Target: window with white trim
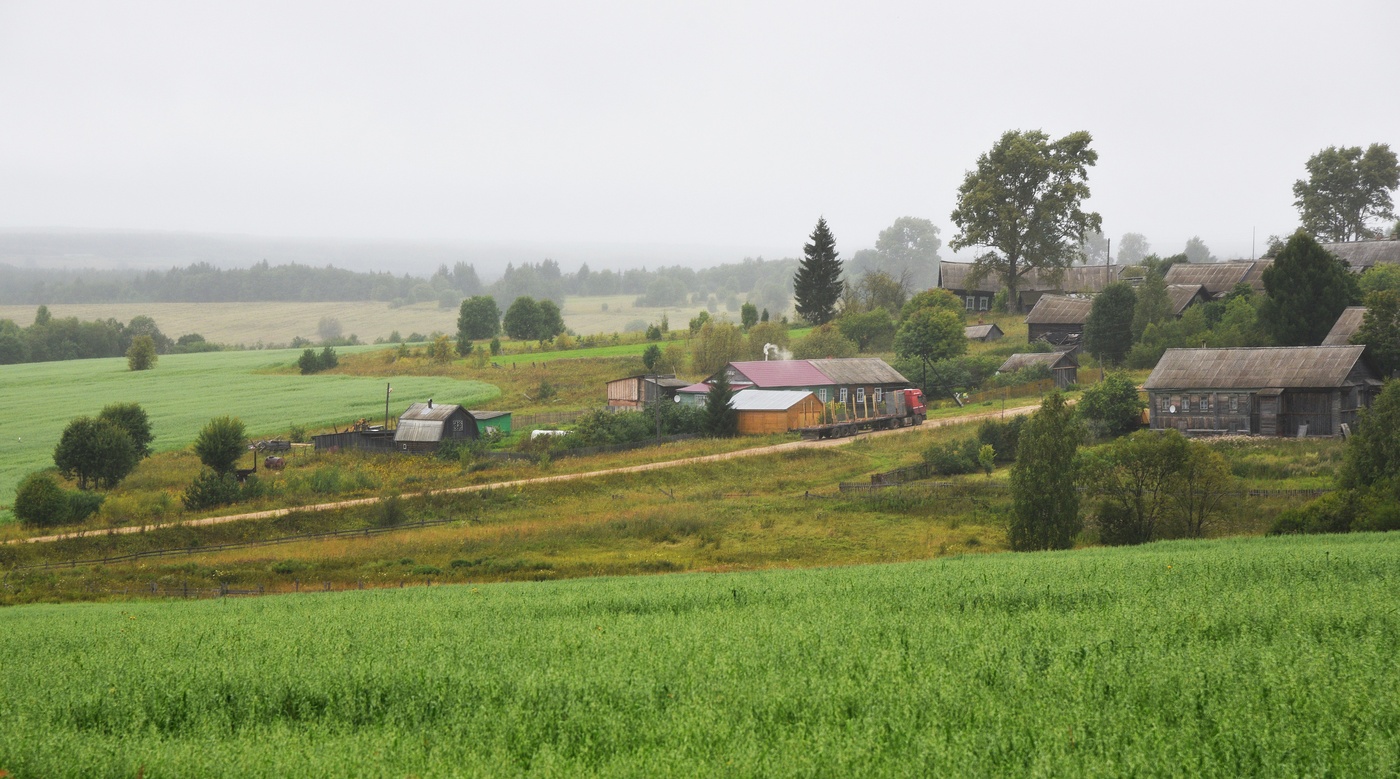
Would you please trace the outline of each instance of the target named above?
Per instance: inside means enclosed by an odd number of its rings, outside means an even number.
[[[873,398],[875,403],[879,404],[883,402],[883,388],[876,387],[873,391]]]
[[[966,310],[975,310],[976,300],[976,296],[967,296],[965,302],[965,306]]]
[[[839,401],[844,404],[848,401],[848,388],[842,386],[839,391]]]
[[[856,391],[856,402],[859,404],[864,404],[866,395],[864,387],[859,387]]]
[[[818,396],[821,402],[825,404],[828,400],[828,391],[825,387],[818,390]]]
[[[984,311],[989,310],[990,298],[985,296],[982,296],[979,301],[979,310]]]

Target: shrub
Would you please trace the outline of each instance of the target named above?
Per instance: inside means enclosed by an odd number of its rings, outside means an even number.
[[[1306,534],[1331,533],[1343,533],[1351,531],[1357,512],[1357,501],[1355,492],[1344,490],[1338,492],[1326,494],[1298,508],[1286,510],[1279,514],[1269,532],[1273,534],[1301,533]]]
[[[982,444],[993,446],[995,454],[995,461],[1001,463],[1013,462],[1016,458],[1018,438],[1026,418],[1019,415],[1005,420],[989,419],[983,421],[979,427],[977,438]]]
[[[965,439],[942,444],[934,443],[923,454],[923,460],[936,475],[956,475],[973,473],[981,469],[979,459],[982,443],[977,439]]]
[[[231,472],[244,452],[246,440],[245,427],[241,420],[227,416],[211,419],[197,436],[194,446],[195,452],[205,466],[220,474]]]
[[[70,519],[72,507],[69,497],[49,473],[37,472],[26,477],[18,486],[14,502],[14,513],[23,525],[35,527],[45,527],[63,524]]]
[[[104,502],[104,495],[83,491],[72,491],[67,494],[69,506],[69,522],[79,522],[98,512]]]
[[[1110,374],[1101,382],[1085,390],[1076,408],[1079,417],[1083,420],[1090,434],[1096,437],[1117,437],[1129,433],[1141,425],[1141,412],[1147,406],[1139,395],[1136,385],[1123,374]]]
[[[240,487],[235,477],[230,473],[221,474],[211,469],[204,469],[186,489],[182,497],[182,502],[187,510],[196,511],[231,504],[237,501],[240,493]]]

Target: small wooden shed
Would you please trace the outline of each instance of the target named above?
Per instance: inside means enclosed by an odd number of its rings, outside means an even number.
[[[488,428],[496,429],[501,435],[508,435],[512,430],[512,412],[506,411],[471,410],[471,414],[477,422],[479,432],[484,432]]]
[[[1000,340],[1004,335],[1000,327],[995,323],[966,326],[964,330],[965,337],[970,341],[989,342]]]
[[[607,405],[612,408],[640,409],[658,401],[672,399],[680,388],[686,387],[690,382],[679,380],[672,374],[641,374],[607,381]]]
[[[478,424],[470,412],[459,405],[451,404],[434,404],[430,398],[426,403],[413,403],[400,417],[394,435],[395,448],[400,451],[414,453],[429,453],[437,450],[443,441],[458,439],[476,439],[479,435]]]
[[[737,411],[739,433],[755,435],[784,432],[820,424],[823,405],[812,392],[801,390],[769,390],[747,389],[735,393],[731,405]]]
[[[1153,429],[1176,429],[1187,434],[1247,433],[1269,436],[1339,436],[1343,424],[1354,425],[1359,409],[1370,406],[1382,383],[1364,356],[1363,346],[1292,347],[1204,349],[1168,349],[1143,386],[1148,391],[1150,424]]]
[[[1076,298],[1053,295],[1043,295],[1024,319],[1028,327],[1028,342],[1045,340],[1053,344],[1078,343],[1092,307],[1092,300],[1088,298]]]
[[[1007,373],[1044,364],[1051,372],[1057,388],[1063,389],[1077,382],[1077,373],[1078,363],[1070,352],[1049,352],[1045,353],[1020,353],[1011,355],[996,372]]]

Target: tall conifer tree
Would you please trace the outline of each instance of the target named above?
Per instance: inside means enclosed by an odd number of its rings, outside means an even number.
[[[808,244],[804,245],[804,258],[800,263],[794,279],[794,293],[796,310],[799,316],[814,325],[822,325],[834,319],[836,312],[836,305],[841,296],[843,288],[841,262],[834,246],[834,239],[823,216],[818,221]]]

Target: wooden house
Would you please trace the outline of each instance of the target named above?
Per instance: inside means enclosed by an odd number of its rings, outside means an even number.
[[[849,415],[859,417],[880,413],[886,393],[914,386],[905,377],[879,358],[847,358],[842,359],[746,361],[732,362],[723,369],[728,382],[736,391],[750,389],[777,390],[799,390],[813,393],[819,403],[841,403]],[[716,377],[712,376],[704,382],[678,389],[676,397],[680,402],[695,405],[703,405],[711,384]]]
[[[1234,260],[1225,262],[1203,263],[1174,263],[1168,270],[1165,277],[1166,285],[1202,285],[1211,299],[1218,299],[1231,292],[1238,283],[1248,283],[1257,294],[1263,292],[1262,272],[1272,265],[1273,260]]]
[[[733,397],[732,406],[737,413],[738,429],[740,434],[757,434],[780,433],[821,424],[823,405],[812,392],[801,390],[769,390],[747,389],[737,392]]]
[[[1201,303],[1210,302],[1211,298],[1210,294],[1202,284],[1172,284],[1167,286],[1167,292],[1172,312],[1175,317],[1180,318],[1189,306]]]
[[[1400,264],[1400,240],[1383,240],[1357,241],[1337,243],[1326,243],[1321,246],[1346,263],[1353,272],[1361,273],[1378,264]]]
[[[1173,428],[1187,434],[1243,433],[1270,436],[1331,436],[1340,434],[1343,425],[1354,425],[1358,409],[1370,406],[1381,385],[1380,377],[1363,357],[1363,346],[1319,346],[1299,347],[1199,349],[1168,349],[1143,386],[1149,394],[1149,420],[1153,429]]]
[[[414,403],[400,416],[394,435],[394,446],[400,451],[414,453],[426,453],[436,451],[444,440],[465,440],[476,439],[479,435],[479,428],[476,420],[469,411],[456,404],[434,404],[430,398],[427,403]]]
[[[969,341],[990,342],[999,340],[1005,335],[1000,327],[994,323],[986,324],[971,325],[964,328],[964,335]]]
[[[1333,346],[1350,345],[1352,336],[1361,328],[1367,308],[1363,306],[1353,306],[1345,309],[1322,342],[1322,346]]]
[[[611,380],[606,385],[608,407],[615,409],[642,409],[658,401],[668,401],[673,399],[678,389],[688,386],[690,382],[679,380],[672,374],[642,374]]]
[[[1099,292],[1109,283],[1117,280],[1124,267],[1115,265],[1101,266],[1074,266],[1063,269],[1058,276],[1033,269],[1022,276],[1018,285],[1018,296],[1022,307],[1033,306],[1045,294],[1090,294]],[[971,279],[972,263],[941,261],[939,287],[948,290],[963,300],[967,311],[989,311],[995,294],[1004,287],[999,279],[993,273],[974,283]]]
[[[1043,365],[1050,370],[1057,388],[1063,389],[1073,384],[1077,384],[1077,373],[1078,363],[1070,352],[1049,352],[1047,353],[1020,353],[1011,355],[998,369],[998,373],[1008,373],[1036,366]]]
[[[1056,345],[1078,345],[1082,336],[1084,325],[1092,308],[1092,300],[1085,298],[1076,298],[1054,295],[1043,295],[1024,319],[1028,328],[1028,342],[1043,340]]]

